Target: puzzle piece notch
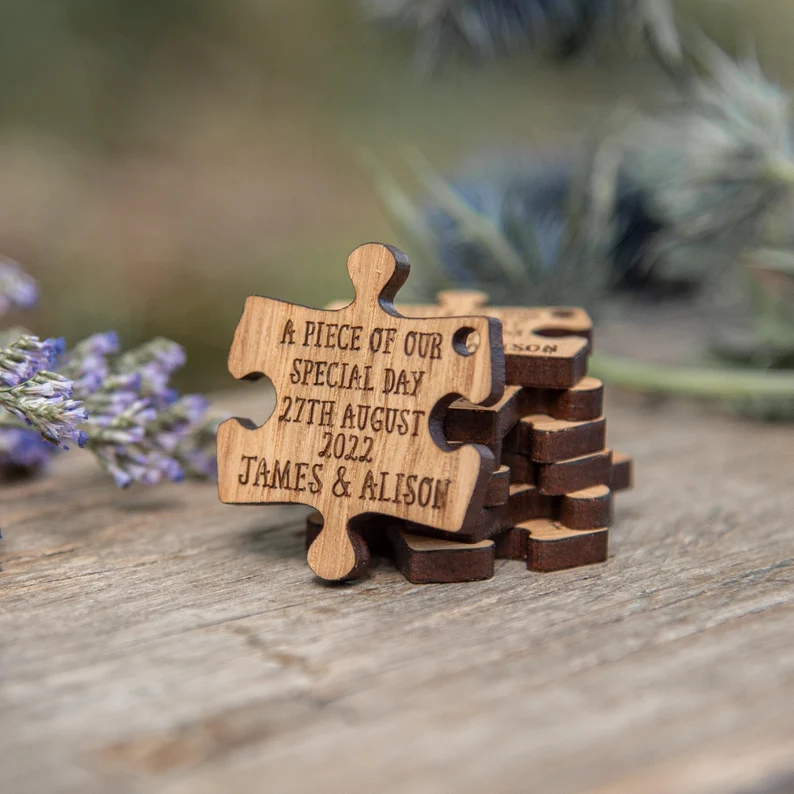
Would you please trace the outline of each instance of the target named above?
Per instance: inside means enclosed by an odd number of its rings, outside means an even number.
[[[487,305],[488,295],[482,292],[467,290],[448,290],[437,294],[438,305],[401,305],[397,308],[404,314],[416,317],[439,316],[452,317],[464,314],[482,314],[502,321],[507,384],[544,388],[563,389],[572,387],[585,376],[592,332],[592,321],[583,309],[575,307],[495,307]]]
[[[467,444],[451,452],[441,433],[442,412],[456,394],[477,403],[498,401],[504,386],[500,323],[484,317],[436,318],[421,322],[400,316],[393,307],[393,297],[408,275],[408,261],[398,249],[368,243],[351,253],[347,266],[357,294],[353,302],[336,311],[318,310],[257,296],[249,297],[229,355],[229,369],[236,378],[256,378],[266,373],[275,386],[278,401],[274,414],[259,429],[247,420],[229,419],[218,430],[219,492],[221,501],[234,504],[307,503],[324,514],[324,526],[306,555],[313,571],[323,579],[338,580],[360,576],[368,561],[366,545],[348,526],[354,517],[371,512],[416,520],[454,532],[479,513],[495,462],[486,448]],[[482,343],[474,353],[468,350],[465,340],[475,333]]]

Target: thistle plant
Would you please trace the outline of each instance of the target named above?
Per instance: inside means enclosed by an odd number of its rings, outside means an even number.
[[[388,29],[405,31],[416,40],[416,57],[424,66],[434,66],[446,59],[461,57],[476,61],[487,60],[520,52],[529,52],[543,58],[564,59],[617,37],[627,49],[636,50],[638,44],[648,45],[665,65],[677,65],[681,58],[681,47],[669,0],[361,0],[365,12],[374,22]]]
[[[416,154],[409,158],[425,196],[414,200],[383,167],[369,163],[378,195],[411,249],[429,268],[418,285],[421,299],[454,285],[486,289],[497,303],[578,304],[598,313],[621,290],[696,296],[722,301],[737,296],[751,309],[753,328],[749,340],[715,345],[705,353],[708,366],[672,369],[595,356],[591,372],[628,388],[711,398],[762,418],[794,418],[794,156],[789,95],[766,78],[754,57],[734,61],[702,36],[680,37],[670,4],[653,0],[542,2],[370,0],[367,5],[375,19],[415,33],[420,57],[431,64],[464,53],[481,60],[521,50],[548,56],[570,53],[612,37],[628,48],[641,41],[673,80],[679,101],[645,118],[634,113],[548,166],[543,153],[490,164],[475,175],[445,180]]]
[[[388,172],[374,162],[369,166],[384,206],[425,265],[424,280],[418,280],[416,297],[427,300],[441,289],[453,286],[484,289],[497,304],[578,304],[596,313],[614,291],[639,284],[651,286],[644,270],[646,254],[661,226],[647,213],[645,196],[621,172],[620,148],[610,139],[593,140],[578,156],[544,162],[538,158],[513,159],[502,164],[490,164],[485,173],[461,180],[446,181],[416,152],[406,156],[426,194],[426,199],[414,202]]]
[[[29,334],[5,333],[0,352],[0,473],[30,473],[41,469],[59,449],[67,449],[70,441],[90,451],[104,470],[123,488],[134,482],[153,485],[163,480],[179,481],[187,476],[207,479],[215,475],[214,434],[218,420],[207,417],[207,400],[199,395],[179,396],[169,383],[172,374],[186,362],[183,348],[170,340],[157,339],[122,354],[116,332],[94,334],[67,352],[63,340],[49,339],[43,341]],[[0,306],[31,306],[36,300],[36,285],[15,265],[2,272],[10,275],[1,283],[7,292],[0,296]]]
[[[684,269],[701,280],[721,262],[737,263],[743,252],[763,245],[775,217],[791,199],[794,192],[794,141],[792,137],[789,95],[765,78],[756,60],[749,58],[737,64],[711,43],[702,41],[696,51],[703,70],[691,76],[677,109],[667,116],[645,120],[637,124],[626,159],[626,171],[648,198],[650,211],[666,229],[658,244],[666,252],[666,267]]]

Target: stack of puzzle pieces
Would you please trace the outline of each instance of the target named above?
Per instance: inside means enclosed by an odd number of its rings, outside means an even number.
[[[401,315],[411,318],[482,316],[495,318],[502,322],[506,378],[505,393],[496,405],[485,407],[459,399],[449,405],[443,416],[443,434],[449,447],[475,443],[487,446],[495,459],[495,470],[488,481],[481,512],[460,531],[446,531],[394,517],[375,515],[361,517],[355,529],[373,553],[390,558],[405,577],[413,583],[445,583],[481,580],[493,577],[496,558],[523,560],[531,571],[548,572],[606,561],[614,493],[632,486],[632,463],[630,457],[607,447],[602,382],[585,374],[592,341],[592,322],[584,310],[565,307],[489,307],[485,293],[470,291],[440,292],[437,305],[395,305]],[[315,511],[307,517],[307,548],[323,529],[323,517]],[[478,340],[469,338],[467,344],[476,347]],[[338,309],[344,302],[327,307]]]

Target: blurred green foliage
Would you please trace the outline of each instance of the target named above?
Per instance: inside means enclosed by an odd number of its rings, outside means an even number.
[[[405,247],[419,269],[423,258],[389,223],[377,206],[369,178],[357,160],[362,150],[372,151],[397,176],[408,174],[400,154],[405,145],[418,147],[443,174],[475,154],[549,144],[564,150],[625,95],[636,96],[641,106],[663,82],[648,64],[574,62],[564,66],[532,68],[521,58],[480,69],[447,71],[429,79],[412,68],[409,47],[380,35],[361,20],[356,0],[0,0],[0,250],[22,262],[42,283],[42,308],[25,322],[43,334],[61,333],[73,340],[109,327],[118,327],[126,346],[161,333],[184,343],[188,350],[187,386],[207,388],[232,383],[225,371],[225,354],[245,296],[256,291],[316,305],[350,294],[343,263],[349,250],[365,239],[382,239]],[[794,24],[794,4],[779,0],[751,4],[718,0],[682,0],[676,4],[723,43],[734,44],[740,34],[751,29],[773,77],[794,73],[788,32]]]

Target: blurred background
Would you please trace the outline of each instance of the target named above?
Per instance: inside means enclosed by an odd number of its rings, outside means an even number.
[[[40,280],[42,297],[37,311],[18,320],[41,335],[64,335],[71,343],[95,331],[116,328],[127,346],[161,334],[183,343],[189,354],[182,385],[206,390],[231,385],[224,359],[246,295],[256,292],[316,306],[351,294],[344,266],[348,251],[365,240],[382,240],[405,248],[418,268],[422,261],[381,208],[361,153],[372,155],[395,176],[405,174],[404,147],[417,147],[440,173],[449,174],[473,158],[536,147],[576,145],[583,133],[628,96],[639,106],[661,102],[669,84],[650,58],[586,56],[561,63],[539,63],[521,55],[476,66],[458,64],[429,72],[417,64],[411,39],[377,29],[354,0],[76,0],[12,2],[0,2],[0,249]],[[751,38],[767,77],[787,87],[794,83],[794,4],[788,0],[680,0],[676,10],[730,52]]]

